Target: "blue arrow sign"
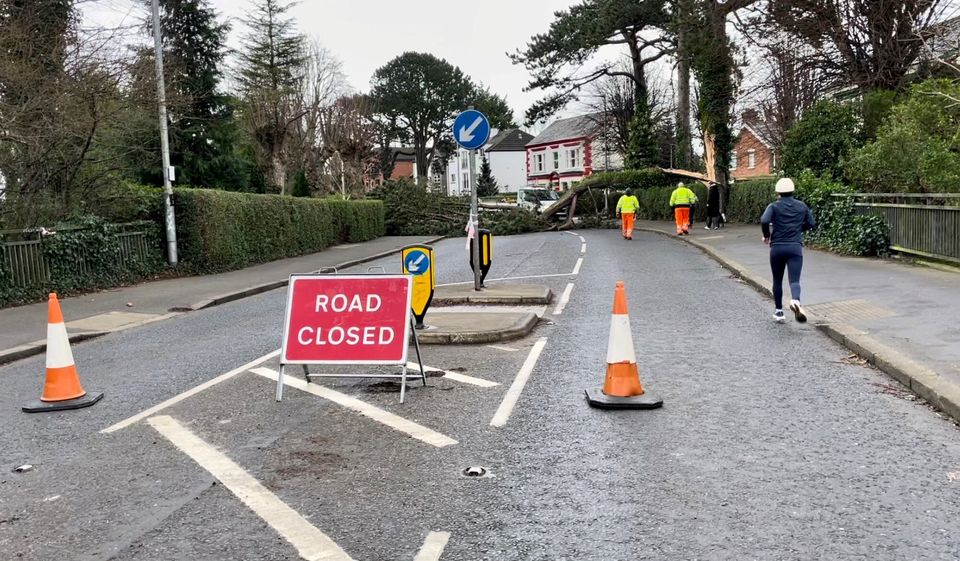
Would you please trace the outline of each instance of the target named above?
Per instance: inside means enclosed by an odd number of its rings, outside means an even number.
[[[428,256],[425,252],[419,250],[415,250],[406,255],[404,262],[404,266],[409,273],[415,276],[419,276],[424,274],[430,269],[430,260]]]
[[[490,123],[486,116],[480,112],[475,110],[468,110],[461,113],[455,120],[453,126],[453,132],[456,142],[464,149],[472,150],[480,148],[488,141],[490,133]]]

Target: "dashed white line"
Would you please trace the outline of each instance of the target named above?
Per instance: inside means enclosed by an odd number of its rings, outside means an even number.
[[[545,346],[547,342],[547,338],[541,338],[534,345],[511,386],[508,390],[502,402],[491,421],[489,426],[498,427],[503,427],[507,422]]]
[[[413,561],[438,561],[440,558],[449,540],[450,536],[450,532],[430,532],[427,537],[424,544]]]
[[[568,283],[559,300],[553,312],[553,315],[561,315],[569,301],[574,287],[574,283]]]
[[[280,354],[280,348],[240,367],[197,386],[144,411],[138,414],[128,418],[100,431],[103,434],[109,434],[127,427],[155,414],[173,405],[229,379]]]
[[[330,538],[311,524],[228,457],[198,437],[170,416],[150,417],[147,422],[162,435],[218,480],[296,549],[302,558],[309,561],[353,561],[351,557]]]
[[[520,349],[515,348],[503,345],[487,345],[487,347],[497,350],[508,352],[518,352]]]
[[[568,277],[572,275],[569,273],[564,273],[560,274],[547,274],[537,275],[519,276],[490,279],[487,278],[485,282],[491,282],[515,280],[534,279],[556,277]],[[467,281],[448,283],[437,284],[436,287],[455,286],[459,286],[463,285],[474,284],[474,281]]]
[[[364,416],[421,441],[439,448],[451,445],[457,444],[457,441],[423,426],[372,405],[318,384],[312,383],[308,384],[305,380],[291,376],[284,376],[284,383],[297,389],[328,400],[352,410]],[[276,382],[279,376],[278,371],[262,367],[249,370],[249,371]]]
[[[581,254],[585,254],[587,250],[587,245],[586,243],[582,243],[581,246],[581,251],[580,249]]]
[[[496,382],[451,371],[424,366],[425,372],[441,372],[444,378],[459,382],[487,388],[501,385]],[[419,372],[419,365],[414,362],[408,362],[406,366],[416,374]]]
[[[584,237],[583,236],[578,234],[578,238],[579,238],[581,242],[585,243],[586,241]]]
[[[571,274],[575,276],[578,275],[582,266],[584,259],[583,257],[580,257],[577,262]]]

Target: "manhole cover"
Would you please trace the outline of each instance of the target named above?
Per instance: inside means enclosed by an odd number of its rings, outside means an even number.
[[[465,468],[461,471],[462,475],[466,477],[474,477],[479,478],[487,476],[489,472],[486,468],[479,466],[473,466]]]

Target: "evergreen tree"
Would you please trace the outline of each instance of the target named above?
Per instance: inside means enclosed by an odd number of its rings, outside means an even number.
[[[650,110],[645,96],[639,96],[636,105],[636,110],[629,126],[629,133],[628,150],[624,161],[626,169],[640,169],[657,165],[659,158],[659,152],[656,135],[650,114]]]
[[[493,176],[491,167],[488,158],[484,155],[481,162],[480,174],[477,180],[477,193],[479,197],[488,197],[498,195],[499,187],[496,180]]]
[[[296,124],[296,99],[303,75],[307,56],[304,37],[296,31],[294,21],[284,16],[292,4],[285,4],[278,0],[258,0],[244,22],[249,29],[243,40],[243,48],[239,54],[240,66],[237,79],[245,104],[247,125],[254,139],[258,157],[271,190],[284,194],[287,174],[287,146]]]
[[[305,171],[301,169],[297,174],[295,178],[291,194],[295,197],[311,197],[311,190],[306,175]]]
[[[168,93],[172,101],[170,109],[171,162],[179,169],[179,183],[206,187],[239,190],[245,182],[241,160],[233,153],[238,130],[233,118],[233,107],[228,98],[219,92],[226,42],[229,26],[218,21],[216,12],[210,7],[207,0],[159,0],[161,11],[161,33],[164,45],[165,75]]]

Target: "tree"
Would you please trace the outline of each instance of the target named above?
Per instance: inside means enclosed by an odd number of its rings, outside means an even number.
[[[480,173],[477,180],[477,195],[483,197],[495,196],[499,192],[499,187],[496,180],[493,176],[491,167],[488,158],[484,154],[480,169]]]
[[[876,140],[852,151],[845,169],[848,178],[860,189],[883,192],[960,192],[960,137],[957,133],[960,128],[960,84],[950,80],[929,80],[912,87],[906,101],[893,108],[887,120],[879,129]]]
[[[218,21],[217,14],[209,5],[207,0],[160,0],[160,21],[164,50],[165,75],[169,99],[169,127],[171,143],[171,163],[178,168],[179,183],[215,188],[235,189],[243,174],[242,164],[233,152],[237,133],[232,107],[227,96],[221,93],[219,88],[223,73],[222,69],[229,26]],[[152,136],[158,138],[159,133],[154,129]],[[152,36],[152,22],[148,28]]]
[[[283,17],[291,6],[278,0],[258,0],[244,20],[249,30],[243,39],[243,47],[239,55],[238,85],[244,100],[244,119],[257,148],[257,157],[271,190],[284,195],[286,189],[288,158],[288,144],[299,121],[303,116],[298,107],[298,98],[307,59],[303,37],[297,33],[293,21]]]
[[[826,174],[835,179],[840,179],[843,175],[843,165],[851,151],[862,144],[860,118],[855,106],[826,100],[818,103],[808,110],[803,115],[787,133],[782,152],[782,163],[785,174],[798,175],[803,171],[808,169],[819,175]]]
[[[503,130],[514,128],[517,126],[514,120],[513,111],[509,106],[505,98],[496,94],[491,92],[487,86],[475,86],[471,95],[468,103],[476,109],[486,115],[492,128]]]
[[[565,11],[558,11],[548,33],[534,36],[525,49],[509,56],[515,64],[523,64],[533,77],[526,90],[541,89],[548,92],[545,98],[535,103],[526,113],[527,124],[544,119],[578,98],[582,88],[607,76],[623,76],[633,82],[635,109],[630,134],[636,136],[628,144],[628,166],[641,167],[655,163],[655,141],[652,122],[649,113],[645,66],[668,54],[669,42],[664,36],[646,40],[642,34],[650,28],[662,27],[669,21],[665,0],[649,0],[642,2],[627,0],[585,0]],[[585,64],[600,48],[612,45],[625,45],[630,55],[630,69],[625,71],[614,62],[607,62],[591,70],[583,71]],[[649,56],[644,56],[644,51],[651,47],[655,52]]]
[[[770,17],[776,25],[790,36],[790,40],[806,45],[809,49],[807,56],[830,80],[833,86],[857,86],[866,91],[877,89],[902,90],[907,73],[922,52],[924,46],[919,33],[939,17],[947,3],[941,0],[771,0],[769,8]]]
[[[374,73],[371,93],[376,111],[382,124],[388,124],[391,130],[387,137],[413,144],[418,177],[426,177],[435,156],[435,148],[450,132],[449,122],[456,113],[465,109],[476,90],[473,85],[460,69],[430,54],[407,52],[393,59]]]
[[[303,170],[299,170],[295,177],[293,187],[290,194],[295,197],[311,197],[311,189],[306,174]]]
[[[321,177],[321,185],[327,192],[339,192],[344,196],[351,194],[342,192],[346,188],[352,191],[360,191],[367,171],[374,165],[372,156],[376,141],[376,132],[372,118],[372,110],[368,96],[359,95],[348,95],[341,97],[320,111],[320,151],[328,164],[326,168],[334,171]]]

